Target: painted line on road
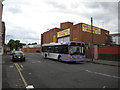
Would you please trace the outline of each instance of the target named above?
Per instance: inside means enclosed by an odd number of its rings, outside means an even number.
[[[89,70],[84,70],[90,73],[98,74],[101,75],[114,78],[120,79],[120,77],[116,76],[114,76],[102,73],[97,72],[93,72]]]
[[[23,65],[20,65],[22,69],[23,69]]]
[[[22,71],[21,67],[17,64],[19,63],[16,63],[16,64],[20,71]]]
[[[16,63],[13,64],[16,66],[16,67],[22,80],[26,88],[28,85],[22,74],[18,64]]]

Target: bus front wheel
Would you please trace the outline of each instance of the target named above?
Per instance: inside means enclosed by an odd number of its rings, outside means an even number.
[[[58,61],[62,61],[61,58],[61,56],[59,56],[58,59]]]
[[[45,58],[47,58],[47,54],[45,54]]]

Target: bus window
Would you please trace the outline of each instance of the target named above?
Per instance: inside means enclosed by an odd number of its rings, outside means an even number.
[[[47,48],[46,46],[42,48],[42,50],[43,52],[47,52],[48,46]]]
[[[58,51],[59,53],[63,53],[63,47],[62,46],[58,46]]]
[[[66,54],[68,54],[68,46],[64,45],[60,46],[58,46],[59,53]]]
[[[64,49],[64,54],[68,54],[68,46],[64,46],[63,51]]]
[[[54,49],[54,53],[58,53],[59,51],[58,46],[55,46]]]
[[[51,52],[51,46],[47,48],[49,49],[46,51]]]

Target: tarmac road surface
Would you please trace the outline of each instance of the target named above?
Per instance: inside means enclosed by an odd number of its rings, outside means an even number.
[[[118,75],[118,68],[120,67],[104,65],[100,64],[94,64],[87,62],[83,64],[79,63],[71,63],[61,62],[54,60],[49,59],[45,59],[39,54],[41,53],[25,53],[26,57],[26,62],[12,62],[10,58],[12,56],[8,55],[4,55],[3,58],[3,80],[3,88],[24,88],[29,85],[31,85],[32,88],[118,88],[118,81],[120,78]]]

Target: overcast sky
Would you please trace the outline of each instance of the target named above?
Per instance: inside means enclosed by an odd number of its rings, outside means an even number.
[[[5,0],[3,3],[4,7],[3,8],[3,21],[5,21],[6,27],[6,29],[7,41],[11,39],[15,39],[19,40],[23,43],[33,43],[35,42],[40,43],[40,41],[41,33],[42,33],[48,30],[56,27],[58,28],[60,27],[60,23],[70,21],[68,22],[72,22],[75,24],[83,22],[83,23],[90,24],[90,18],[93,17],[93,25],[98,27],[103,28],[110,31],[110,34],[119,32],[118,31],[118,2],[116,2],[120,0],[104,0],[104,2],[100,0],[97,0],[97,2],[94,0]]]

